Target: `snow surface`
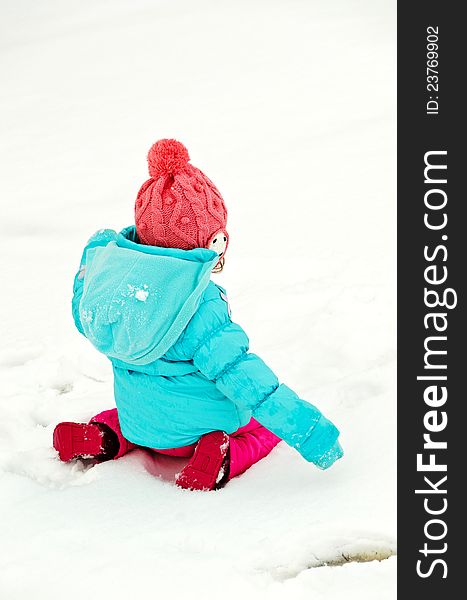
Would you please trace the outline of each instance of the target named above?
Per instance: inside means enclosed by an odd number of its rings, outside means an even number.
[[[189,1],[100,0],[2,0],[1,216],[0,497],[0,598],[5,599],[125,598],[128,594],[170,598],[379,598],[395,598],[395,559],[360,563],[355,561],[385,558],[395,553],[395,2],[385,0]],[[180,460],[137,451],[120,460],[93,466],[87,461],[61,465],[51,447],[52,428],[61,420],[84,420],[113,404],[110,365],[73,328],[70,310],[71,285],[86,238],[102,226],[118,229],[131,223],[135,194],[147,176],[145,154],[152,142],[161,137],[176,137],[186,144],[194,161],[220,188],[228,204],[230,240],[225,272],[215,278],[228,290],[234,318],[248,331],[253,347],[289,386],[318,406],[341,427],[345,458],[328,471],[320,472],[283,444],[254,468],[216,493],[194,493],[176,489],[169,480],[180,467]]]

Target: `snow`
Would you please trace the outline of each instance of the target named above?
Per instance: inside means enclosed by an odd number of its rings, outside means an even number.
[[[140,289],[140,287],[127,284],[128,291],[128,295],[130,296],[134,296],[138,301],[145,302],[147,299],[149,295],[148,285],[144,284]]]
[[[140,301],[145,302],[149,294],[149,292],[144,290],[138,290],[135,294],[135,298]]]
[[[1,237],[0,464],[0,596],[9,600],[81,598],[85,594],[118,599],[141,593],[167,597],[210,598],[252,597],[263,598],[395,598],[395,285],[395,3],[384,0],[213,2],[128,0],[8,1],[2,3],[2,121]],[[111,367],[74,328],[70,311],[71,288],[85,241],[99,228],[121,229],[132,222],[134,197],[147,176],[145,155],[153,140],[173,136],[187,145],[194,164],[207,173],[221,190],[228,204],[230,241],[224,272],[214,278],[227,289],[234,317],[248,332],[254,350],[300,395],[318,405],[341,429],[345,458],[328,471],[319,471],[282,443],[269,457],[217,493],[188,493],[171,484],[181,460],[137,451],[117,461],[93,465],[88,461],[62,465],[51,447],[52,430],[60,420],[84,420],[113,404]]]

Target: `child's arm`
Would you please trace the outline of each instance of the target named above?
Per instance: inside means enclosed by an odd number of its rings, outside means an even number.
[[[307,460],[324,469],[332,465],[343,453],[338,441],[339,431],[315,406],[299,398],[296,393],[284,384],[280,385],[275,373],[256,355],[248,352],[249,340],[242,328],[230,320],[226,304],[220,295],[203,303],[189,325],[183,337],[182,344],[192,357],[194,365],[207,377],[216,383],[217,387],[232,401],[243,408],[248,409],[259,422],[293,447]]]
[[[83,292],[85,274],[86,270],[87,251],[91,248],[99,246],[105,246],[112,240],[116,239],[117,235],[115,231],[108,229],[103,229],[95,233],[89,240],[83,251],[79,269],[74,278],[72,305],[72,313],[75,324],[79,332],[84,335],[84,333],[80,318],[79,306]]]

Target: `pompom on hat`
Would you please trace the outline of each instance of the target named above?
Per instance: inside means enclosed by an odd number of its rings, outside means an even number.
[[[135,221],[137,233],[140,243],[155,246],[177,248],[188,250],[199,247],[214,249],[223,257],[228,243],[228,234],[226,230],[227,212],[222,196],[212,182],[198,169],[189,163],[190,157],[184,145],[174,139],[163,139],[156,142],[148,152],[148,162],[150,179],[143,184],[137,196],[135,207]]]

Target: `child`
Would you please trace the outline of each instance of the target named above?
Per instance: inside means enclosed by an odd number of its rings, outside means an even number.
[[[136,199],[135,224],[119,233],[104,229],[92,236],[84,250],[79,271],[75,278],[72,307],[76,328],[112,361],[116,408],[102,412],[87,423],[59,423],[55,429],[53,443],[62,461],[91,456],[100,461],[118,458],[139,445],[161,453],[189,458],[189,462],[177,477],[176,483],[183,488],[212,490],[241,473],[266,456],[282,438],[307,460],[325,470],[342,456],[337,428],[312,405],[301,399],[288,387],[279,383],[275,375],[257,355],[248,352],[249,342],[243,329],[232,321],[225,290],[210,280],[211,273],[222,270],[229,239],[226,227],[227,212],[222,197],[212,182],[199,170],[190,164],[187,149],[176,140],[160,140],[149,150],[148,159],[150,179],[143,184]]]

